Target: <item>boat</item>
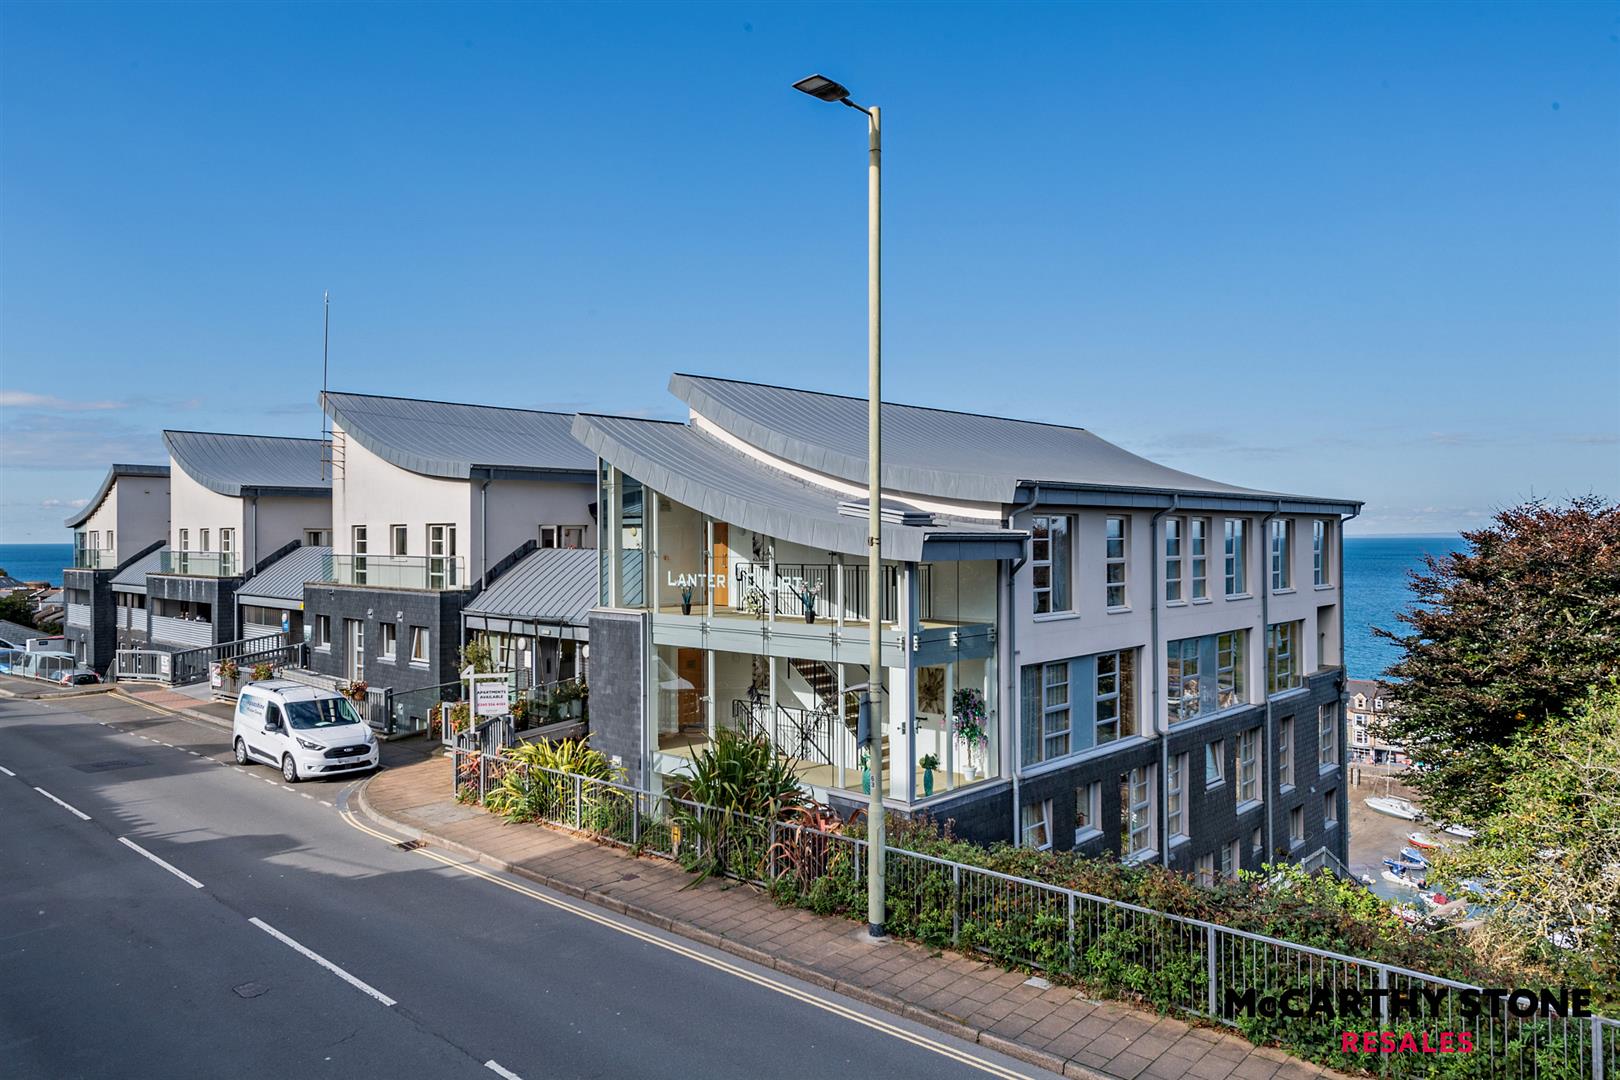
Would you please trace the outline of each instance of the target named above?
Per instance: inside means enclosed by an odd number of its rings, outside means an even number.
[[[1382,797],[1370,797],[1364,800],[1365,804],[1372,810],[1386,815],[1413,821],[1419,820],[1422,816],[1420,811],[1410,802],[1404,798],[1386,796]]]
[[[1414,847],[1421,849],[1435,849],[1441,847],[1440,842],[1421,831],[1415,831],[1408,834],[1407,838]]]
[[[1413,847],[1403,847],[1400,852],[1401,857],[1408,862],[1416,865],[1421,868],[1428,869],[1428,859],[1417,849]]]
[[[1426,871],[1427,867],[1425,864],[1420,864],[1393,857],[1384,857],[1381,861],[1387,867],[1396,873],[1419,872]]]
[[[1418,883],[1410,879],[1402,872],[1387,869],[1382,872],[1381,877],[1385,880],[1403,888],[1407,888],[1416,891],[1422,888]]]
[[[1469,840],[1473,839],[1477,836],[1477,832],[1473,829],[1463,825],[1442,823],[1439,827],[1444,832],[1450,835]]]

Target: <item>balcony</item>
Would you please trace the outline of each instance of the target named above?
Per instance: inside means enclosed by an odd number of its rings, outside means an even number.
[[[117,563],[115,550],[110,548],[90,548],[86,547],[74,549],[74,560],[72,568],[95,570],[116,568]]]
[[[198,577],[228,578],[241,574],[241,562],[237,552],[201,551],[181,551],[165,550],[161,554],[159,573]]]
[[[727,577],[714,582],[714,611],[717,616],[738,616],[760,620],[772,618],[863,625],[869,620],[868,567],[862,564],[777,564],[753,563],[738,560]],[[703,614],[707,600],[702,579],[695,583],[672,579],[659,584],[657,610],[664,614]],[[899,607],[897,568],[888,565],[885,569],[880,623],[895,624]],[[923,567],[919,617],[925,622],[931,620],[931,591],[927,565]]]
[[[387,589],[404,589],[438,591],[463,589],[468,586],[463,559],[457,556],[425,556],[349,555],[333,554],[329,559],[323,580],[329,583]]]

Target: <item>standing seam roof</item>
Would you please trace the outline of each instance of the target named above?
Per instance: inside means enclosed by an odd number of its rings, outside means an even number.
[[[298,546],[238,587],[237,600],[271,599],[281,601],[302,601],[305,582],[321,580],[333,549],[325,546]]]
[[[67,518],[63,524],[68,528],[75,528],[89,519],[100,506],[119,477],[126,476],[160,478],[167,478],[170,473],[169,467],[165,465],[113,464],[97,492],[82,509]]]
[[[233,497],[263,493],[317,496],[330,496],[331,482],[322,440],[167,430],[162,434],[176,465],[190,477],[214,492]]]
[[[589,612],[598,602],[598,555],[594,549],[547,548],[534,551],[509,569],[465,606],[464,613],[581,626],[587,625]]]
[[[323,393],[322,406],[328,415],[364,448],[399,467],[418,474],[466,480],[476,468],[486,467],[547,472],[594,473],[596,460],[571,437],[573,414],[338,392]]]

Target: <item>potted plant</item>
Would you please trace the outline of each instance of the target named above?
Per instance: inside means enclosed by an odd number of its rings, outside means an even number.
[[[272,664],[268,662],[260,662],[253,665],[251,669],[251,681],[265,681],[271,679],[274,675],[274,668]]]
[[[367,697],[368,685],[365,681],[355,681],[344,684],[340,689],[340,693],[357,703],[364,703]]]
[[[816,598],[822,587],[817,583],[797,592],[797,595],[801,602],[806,623],[812,625],[815,621],[816,609],[815,611]]]
[[[235,694],[238,690],[238,682],[240,678],[240,669],[236,660],[228,658],[216,664],[218,683],[218,689],[227,694]]]
[[[934,771],[938,769],[940,765],[938,756],[931,753],[923,756],[919,762],[919,766],[923,773],[923,791],[925,797],[932,795],[934,784]]]
[[[681,609],[683,615],[690,615],[693,596],[693,588],[689,585],[684,585],[681,590]]]
[[[956,690],[952,697],[953,729],[954,735],[965,744],[976,775],[982,775],[984,764],[979,759],[978,751],[986,749],[988,741],[985,700],[982,693],[973,687],[964,687]]]

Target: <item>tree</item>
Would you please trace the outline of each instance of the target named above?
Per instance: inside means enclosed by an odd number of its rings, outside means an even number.
[[[36,628],[31,604],[27,593],[23,591],[16,591],[0,597],[0,619],[30,628]],[[0,575],[4,574],[4,570],[0,570]]]
[[[1497,513],[1491,527],[1463,533],[1467,550],[1427,559],[1427,573],[1414,574],[1410,585],[1418,605],[1397,617],[1412,630],[1406,635],[1375,631],[1403,646],[1404,657],[1389,669],[1394,708],[1384,730],[1424,767],[1411,776],[1432,815],[1471,822],[1485,819],[1498,805],[1508,777],[1500,750],[1521,733],[1567,713],[1595,685],[1620,672],[1620,506],[1586,495],[1559,507],[1537,500]]]
[[[1482,932],[1487,950],[1507,952],[1518,968],[1539,958],[1553,960],[1552,967],[1567,967],[1570,958],[1590,965],[1582,974],[1598,985],[1620,988],[1620,682],[1593,691],[1567,715],[1519,733],[1508,747],[1494,749],[1506,778],[1496,812],[1482,821],[1476,841],[1436,857],[1433,877],[1451,888],[1466,879],[1475,879],[1493,893],[1492,914]]]

